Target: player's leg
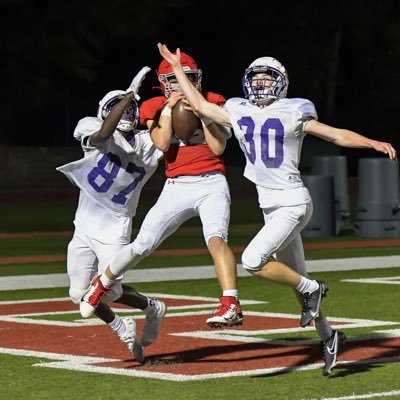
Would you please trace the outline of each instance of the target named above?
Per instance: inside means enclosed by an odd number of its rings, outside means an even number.
[[[207,245],[214,262],[217,278],[223,292],[231,291],[231,293],[224,293],[227,295],[238,297],[237,282],[237,276],[236,261],[232,251],[225,239],[219,236],[211,236],[208,241]]]
[[[342,350],[346,339],[344,333],[334,330],[325,315],[322,308],[320,306],[319,315],[315,319],[315,327],[321,341],[321,346],[324,362],[323,374],[328,375],[337,362],[337,357]],[[276,253],[276,259],[291,267],[301,275],[307,277],[303,245],[300,234],[298,234],[288,246]],[[303,301],[303,297],[300,293],[295,292],[299,302],[301,305]]]
[[[288,266],[272,258],[275,253],[289,244],[297,233],[294,227],[302,228],[308,220],[311,207],[310,203],[297,206],[281,207],[270,209],[263,209],[265,217],[265,225],[257,234],[246,248],[242,256],[242,261],[244,268],[254,275],[278,283],[291,287],[304,296],[303,309],[300,324],[303,327],[307,325],[318,316],[320,304],[328,289],[324,283],[309,279],[300,275]]]
[[[106,270],[109,278],[113,280],[137,264],[140,260],[149,255],[168,237],[174,233],[185,221],[197,215],[193,208],[193,201],[187,194],[187,188],[177,180],[175,184],[168,185],[168,179],[156,204],[148,212],[140,228],[138,235],[132,243],[125,247],[117,254],[112,259],[109,266]]]
[[[158,336],[166,310],[166,306],[162,301],[155,299],[151,299],[128,286],[121,284],[123,275],[119,275],[106,289],[95,308],[85,302],[81,303],[81,312],[87,310],[94,313],[106,322],[113,331],[117,333],[120,338],[127,346],[135,351],[135,358],[139,360],[138,354],[140,349],[143,354],[143,352],[136,336],[135,324],[126,318],[122,319],[105,305],[102,301],[114,301],[131,307],[140,309],[146,314],[146,318],[142,336],[145,345],[151,344]],[[104,244],[95,240],[91,240],[91,245],[94,249],[99,259],[99,265],[98,272],[101,274],[94,278],[95,285],[103,285],[100,278],[113,256],[126,246],[122,244]]]
[[[98,268],[98,259],[94,252],[90,249],[87,237],[84,235],[75,234],[68,245],[67,254],[67,272],[70,284],[69,291],[69,295],[72,302],[76,304],[79,304],[82,297],[86,291],[92,279],[96,275]]]
[[[187,204],[187,200],[183,193],[178,193],[166,184],[157,202],[151,209],[146,216],[143,222],[138,235],[132,243],[122,248],[111,260],[109,265],[106,269],[91,286],[80,305],[81,315],[86,318],[92,314],[102,298],[117,279],[127,270],[131,268],[153,251],[184,222],[195,215],[193,207]],[[166,310],[165,304],[158,300],[154,299],[148,302],[148,306],[144,311],[146,314],[146,322],[142,334],[141,340],[144,345],[148,345],[152,343],[158,335]],[[174,185],[175,188],[182,185]]]
[[[303,245],[300,233],[298,233],[292,241],[292,242],[282,249],[276,252],[276,257],[277,261],[284,263],[304,277],[308,277],[305,260]],[[315,324],[318,334],[322,341],[325,341],[332,336],[333,330],[331,326],[323,312],[322,307],[317,318],[315,320]],[[296,296],[301,305],[303,301],[303,296],[299,293],[295,291]]]
[[[153,343],[157,338],[160,332],[161,326],[167,310],[167,308],[164,302],[155,298],[150,298],[138,292],[133,288],[126,285],[122,285],[123,293],[121,297],[114,302],[126,305],[130,307],[140,308],[146,316],[140,341],[141,345],[145,347]]]
[[[130,318],[122,318],[111,309],[109,305],[101,301],[94,312],[95,315],[106,323],[114,333],[118,335],[119,339],[125,344],[136,360],[140,363],[144,361],[144,350],[137,336],[136,329],[136,323],[134,319]]]
[[[228,236],[228,230],[230,215],[230,198],[229,189],[225,177],[221,174],[216,174],[204,178],[204,180],[198,183],[199,197],[200,201],[197,202],[197,210],[203,225],[203,234],[215,266],[216,275],[222,290],[222,295],[220,298],[221,305],[206,322],[211,327],[216,328],[241,325],[243,322],[243,316],[238,297],[237,276],[237,267],[235,258],[231,249],[227,244]]]
[[[95,252],[96,248],[92,240],[82,234],[76,234],[68,245],[67,260],[67,269],[70,282],[70,295],[71,299],[75,304],[79,304],[87,289],[90,284],[91,280],[99,270],[99,260]],[[136,335],[135,322],[127,321],[126,319],[122,319],[112,311],[108,305],[104,303],[100,303],[94,313],[100,319],[104,322],[117,334],[121,341],[125,343],[134,356],[137,361],[141,362],[145,359],[142,347],[138,341]]]
[[[107,295],[108,291],[113,288],[118,280],[121,280],[123,273],[133,267],[142,259],[149,255],[162,241],[176,230],[176,227],[170,224],[170,218],[165,218],[164,211],[162,204],[159,200],[150,210],[147,214],[144,220],[137,236],[133,242],[125,246],[114,254],[104,272],[94,278],[91,285],[82,300],[80,306],[81,315],[85,318],[89,317],[94,311],[100,302],[103,296]]]
[[[167,182],[160,197],[157,202],[148,213],[145,218],[140,229],[139,233],[132,244],[124,248],[123,252],[129,252],[126,262],[123,258],[114,257],[110,263],[108,279],[117,277],[126,270],[126,265],[132,266],[132,259],[135,264],[145,257],[153,252],[163,241],[177,230],[186,220],[195,216],[192,205],[188,203],[188,197],[182,189],[182,183],[170,187]],[[163,320],[167,310],[165,303],[155,298],[147,299],[146,307],[142,308],[146,315],[145,322],[141,337],[141,345],[147,346],[153,343],[159,334]],[[124,296],[117,301],[132,307],[134,301],[140,300],[140,295],[133,289],[129,291],[124,290]],[[144,299],[142,298],[142,305],[144,305]]]

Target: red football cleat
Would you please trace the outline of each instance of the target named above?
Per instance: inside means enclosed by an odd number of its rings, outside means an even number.
[[[92,316],[99,303],[104,295],[107,294],[107,290],[102,284],[100,280],[100,275],[96,275],[98,276],[94,277],[87,291],[83,296],[80,303],[80,312],[83,318],[87,318]]]
[[[206,323],[212,328],[222,328],[227,327],[238,326],[242,325],[243,321],[243,316],[239,301],[236,297],[230,296],[222,296],[219,298],[221,303],[218,309],[214,311],[213,316],[207,319]]]

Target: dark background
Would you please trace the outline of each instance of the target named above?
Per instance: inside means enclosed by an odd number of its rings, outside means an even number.
[[[389,141],[398,149],[398,131],[400,67],[400,0],[375,1],[363,0],[335,1],[235,1],[219,0],[187,1],[127,0],[97,1],[71,0],[2,0],[0,7],[1,55],[0,130],[0,146],[62,146],[76,144],[71,134],[78,120],[86,115],[95,115],[98,101],[107,92],[114,89],[126,89],[134,75],[146,64],[152,68],[143,84],[140,93],[143,100],[159,93],[151,88],[157,84],[155,70],[161,59],[155,44],[160,40],[173,49],[179,47],[197,60],[203,70],[203,89],[223,94],[227,98],[242,95],[241,79],[244,69],[256,58],[267,55],[276,57],[288,69],[290,82],[288,97],[304,97],[314,102],[322,122],[351,129],[378,140]],[[236,140],[231,140],[226,153],[236,157]],[[357,157],[361,150],[341,149],[341,153]],[[368,150],[362,150],[364,156],[370,155]]]

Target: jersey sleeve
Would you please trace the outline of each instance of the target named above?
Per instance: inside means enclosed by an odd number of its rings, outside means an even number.
[[[300,110],[302,114],[302,118],[308,121],[308,120],[313,119],[318,119],[318,117],[314,104],[310,101],[305,99],[301,99],[304,101],[300,103],[299,110]]]
[[[314,119],[317,120],[318,116],[314,104],[310,101],[306,99],[302,99],[291,99],[291,104],[296,111],[297,117],[297,124],[295,130],[296,136],[306,136],[305,127],[309,121]]]
[[[161,110],[167,98],[160,96],[149,99],[141,104],[140,111],[140,125],[146,126],[147,120],[158,120],[160,116]]]
[[[237,125],[237,121],[240,117],[243,111],[242,107],[240,107],[241,104],[245,104],[248,100],[241,98],[229,98],[223,106],[224,109],[228,112],[231,125],[233,130],[237,129],[235,128],[241,128]]]
[[[227,102],[226,100],[226,102],[223,106],[224,109],[230,113],[231,112],[233,107],[236,102],[237,102],[238,98],[231,98],[230,100],[229,98]]]
[[[133,146],[133,150],[136,154],[140,154],[142,150],[143,151],[148,154],[153,153],[155,154],[158,160],[162,159],[164,157],[164,153],[160,150],[158,150],[151,139],[149,130],[141,130],[136,132],[135,137],[135,142]]]
[[[74,131],[73,135],[76,140],[80,141],[83,151],[87,152],[91,151],[96,148],[96,147],[91,144],[89,139],[91,135],[100,130],[102,122],[101,120],[95,117],[85,117],[79,121]]]
[[[301,123],[301,134],[305,136],[306,135],[305,128],[308,122],[313,119],[317,120],[318,116],[314,105],[311,101],[305,100],[305,101],[300,108],[301,112],[302,112]]]
[[[226,103],[226,100],[222,95],[211,92],[203,92],[203,95],[204,97],[208,102],[216,104],[221,107]]]

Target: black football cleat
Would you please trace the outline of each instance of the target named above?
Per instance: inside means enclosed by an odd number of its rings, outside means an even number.
[[[323,359],[325,364],[323,370],[323,376],[330,376],[330,372],[337,362],[337,358],[338,354],[342,351],[345,345],[345,342],[347,338],[343,332],[337,331],[334,330],[332,336],[325,341],[321,341],[321,348],[323,352]]]

